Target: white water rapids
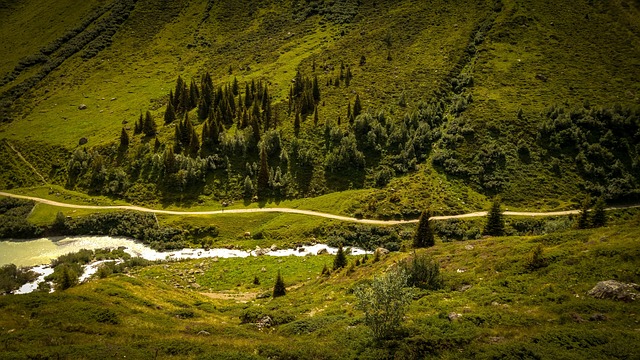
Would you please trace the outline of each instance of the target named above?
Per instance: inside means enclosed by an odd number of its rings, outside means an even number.
[[[165,251],[154,250],[138,241],[128,238],[104,236],[77,236],[52,239],[41,239],[22,241],[0,241],[0,266],[12,263],[18,266],[29,267],[39,275],[35,281],[24,285],[13,294],[23,294],[35,291],[47,275],[53,273],[53,269],[48,265],[51,260],[63,255],[85,249],[91,250],[124,248],[125,252],[134,257],[140,257],[150,261],[214,258],[227,258],[257,256],[263,255],[270,256],[303,256],[316,255],[324,249],[329,254],[336,254],[338,249],[322,244],[314,244],[310,246],[304,246],[293,249],[281,249],[259,248],[249,251],[236,249],[216,248],[207,250],[186,248],[181,250]],[[84,271],[79,279],[82,283],[95,274],[102,263],[114,260],[103,260],[84,265]],[[365,250],[359,248],[351,247],[349,252],[354,255],[365,255]]]

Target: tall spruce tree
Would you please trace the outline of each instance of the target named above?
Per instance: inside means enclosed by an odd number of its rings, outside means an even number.
[[[122,128],[120,138],[120,148],[123,149],[127,149],[129,145],[130,141],[129,136],[127,132],[124,128]]]
[[[274,298],[286,295],[286,287],[283,279],[279,270],[277,276],[274,286],[273,291],[273,298]]]
[[[353,117],[354,119],[360,115],[362,111],[362,107],[360,99],[358,94],[356,94],[356,96],[353,107]]]
[[[156,135],[157,131],[157,129],[156,124],[151,115],[150,111],[147,111],[144,120],[142,129],[143,133],[147,136],[152,136]]]
[[[176,117],[175,110],[171,101],[167,104],[167,107],[164,116],[164,122],[165,124],[169,124],[175,121]]]
[[[430,212],[427,210],[423,210],[420,216],[417,229],[416,230],[413,241],[413,248],[419,248],[430,247],[435,245],[434,236],[432,229],[431,229],[429,220],[430,216]]]
[[[591,202],[591,198],[588,194],[587,197],[586,197],[581,205],[578,221],[577,225],[578,229],[585,229],[589,227],[590,226],[589,215],[589,210]]]
[[[258,174],[257,185],[257,189],[258,196],[261,200],[267,197],[269,185],[269,171],[267,153],[264,145],[263,147],[262,145],[260,155],[260,166]]]
[[[336,255],[335,259],[334,257],[333,270],[337,270],[343,268],[347,265],[347,260],[346,255],[343,249],[342,245],[340,245],[336,254]]]
[[[500,201],[497,197],[493,202],[490,210],[487,215],[487,221],[483,230],[483,234],[487,235],[496,236],[500,236],[504,234],[504,221],[503,216],[501,210],[501,205]]]
[[[605,212],[605,202],[603,198],[599,197],[596,202],[593,209],[591,223],[592,227],[601,227],[606,225],[607,220]]]

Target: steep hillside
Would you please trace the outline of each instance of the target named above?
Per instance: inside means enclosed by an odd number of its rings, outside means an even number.
[[[187,1],[121,0],[83,3],[81,7],[63,1],[47,2],[47,12],[38,0],[16,3],[5,0],[0,10],[7,20],[0,26],[0,41],[17,49],[0,60],[2,119],[0,134],[49,182],[96,194],[103,194],[141,203],[205,199],[226,200],[258,197],[263,201],[315,196],[350,189],[378,187],[386,191],[359,198],[361,215],[379,217],[416,217],[420,209],[435,203],[437,213],[484,209],[487,197],[501,195],[505,202],[516,207],[556,208],[578,203],[586,193],[616,201],[637,199],[640,175],[638,162],[640,118],[638,110],[640,39],[638,2],[456,1],[413,2],[307,1]],[[33,171],[8,145],[0,148],[8,171],[0,177],[0,188],[34,185]],[[157,129],[136,134],[136,125],[147,113]],[[192,97],[184,106],[174,96],[181,92],[180,76]],[[178,113],[176,121],[164,123],[169,101]],[[261,149],[266,149],[266,163],[261,158]],[[203,95],[209,86],[213,95]]]

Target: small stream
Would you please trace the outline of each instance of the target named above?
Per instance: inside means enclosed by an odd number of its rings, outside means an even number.
[[[8,241],[0,241],[0,266],[11,263],[23,267],[29,267],[39,275],[35,281],[24,285],[13,294],[23,294],[33,292],[48,274],[53,273],[53,269],[49,266],[51,260],[63,255],[85,249],[91,250],[124,248],[125,252],[134,257],[140,257],[151,261],[214,258],[227,258],[257,256],[310,256],[325,252],[329,254],[335,254],[338,249],[324,244],[316,244],[309,246],[304,246],[293,249],[259,248],[249,251],[235,249],[217,248],[207,250],[186,248],[181,250],[165,251],[157,251],[138,241],[128,238],[104,236],[76,236],[72,237],[45,238],[30,240]],[[84,271],[78,281],[82,282],[87,281],[98,269],[102,263],[114,260],[103,260],[84,265]],[[363,249],[352,247],[349,252],[354,255],[363,255],[367,252]]]

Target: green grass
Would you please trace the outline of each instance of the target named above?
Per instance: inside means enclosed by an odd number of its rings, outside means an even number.
[[[445,282],[444,289],[436,291],[417,291],[404,321],[402,334],[394,341],[372,344],[360,312],[353,309],[354,298],[350,291],[355,285],[380,274],[409,254],[398,253],[387,256],[377,263],[370,261],[349,271],[345,269],[327,277],[319,275],[323,266],[332,264],[333,256],[301,257],[252,257],[244,259],[194,260],[155,265],[135,270],[128,276],[113,276],[52,294],[37,294],[0,297],[0,326],[11,331],[5,337],[5,355],[10,358],[31,355],[96,357],[108,350],[94,340],[97,333],[109,333],[110,344],[129,356],[143,358],[175,354],[183,358],[222,357],[231,352],[264,359],[271,354],[305,357],[340,358],[408,357],[479,358],[503,357],[584,358],[636,357],[639,353],[637,327],[638,304],[589,298],[585,293],[601,280],[614,279],[625,282],[638,282],[640,254],[635,243],[640,233],[638,213],[625,215],[606,228],[565,232],[535,237],[502,237],[463,242],[437,243],[435,247],[418,251],[429,255],[439,262]],[[286,296],[276,299],[255,299],[255,295],[271,292],[277,270],[281,272],[289,289]],[[545,268],[527,270],[527,261],[534,248],[540,244],[548,264]],[[241,319],[255,319],[267,314],[279,325],[260,331],[252,324],[241,324]],[[452,322],[446,317],[453,312],[463,314],[460,319]],[[28,314],[32,321],[26,323],[20,314]],[[254,275],[260,279],[260,285],[253,285]],[[197,335],[202,330],[212,335]],[[459,290],[465,285],[470,285],[466,291]],[[597,314],[600,320],[589,320]]]

